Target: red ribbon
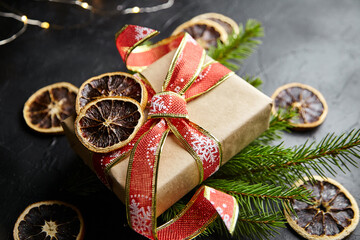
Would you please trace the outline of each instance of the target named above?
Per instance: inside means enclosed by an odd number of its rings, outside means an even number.
[[[189,120],[186,106],[187,102],[209,91],[228,78],[233,73],[217,62],[204,63],[206,53],[189,34],[181,34],[164,40],[152,46],[134,51],[132,50],[147,39],[157,34],[157,31],[139,26],[127,25],[117,34],[116,44],[120,54],[129,69],[140,71],[173,49],[177,49],[160,93],[156,93],[140,74],[135,75],[143,80],[147,87],[151,99],[148,120],[140,129],[133,140],[127,145],[120,149],[110,153],[93,155],[93,165],[99,177],[105,184],[110,185],[107,173],[114,164],[130,154],[126,186],[126,205],[129,224],[134,230],[150,239],[190,239],[201,233],[219,214],[230,232],[234,231],[238,210],[238,206],[235,198],[217,190],[204,186],[200,188],[184,210],[177,216],[169,222],[159,227],[156,226],[155,208],[157,173],[158,165],[162,147],[167,136],[170,131],[177,137],[187,151],[193,156],[197,163],[201,182],[216,172],[221,164],[222,153],[220,143],[208,132]]]

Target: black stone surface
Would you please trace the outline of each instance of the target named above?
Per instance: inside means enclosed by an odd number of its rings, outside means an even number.
[[[8,0],[0,3],[6,3],[15,11],[21,12],[31,18],[67,26],[59,30],[54,29],[44,30],[34,26],[29,26],[25,33],[13,42],[0,47],[0,239],[12,239],[12,228],[17,218],[26,206],[37,201],[53,199],[63,200],[74,204],[82,211],[86,225],[86,239],[142,239],[127,226],[123,204],[110,192],[97,181],[82,185],[83,180],[92,174],[70,148],[64,136],[51,136],[35,133],[26,126],[22,116],[23,105],[28,97],[38,89],[51,83],[62,81],[70,82],[78,86],[87,79],[98,74],[125,69],[114,43],[114,34],[126,23],[142,25],[160,30],[161,34],[158,39],[167,37],[178,25],[196,15],[207,12],[218,12],[229,16],[237,22],[245,23],[248,18],[255,18],[262,22],[265,28],[266,35],[261,46],[244,64],[238,73],[241,77],[247,74],[259,76],[264,82],[262,89],[269,96],[278,86],[291,82],[299,82],[311,85],[324,94],[329,106],[329,113],[325,122],[318,128],[310,132],[286,134],[283,139],[286,146],[301,144],[308,140],[319,140],[329,132],[341,133],[360,126],[360,1],[356,0],[302,0],[241,0],[212,1],[208,0],[177,0],[172,8],[152,14],[122,15],[94,14],[75,6],[41,1],[18,1]],[[339,173],[334,178],[348,189],[360,203],[359,169],[351,167],[351,172]],[[137,4],[150,5],[160,1],[137,1],[93,0],[93,4],[103,9],[112,10],[119,4],[132,7]],[[15,33],[21,24],[12,20],[0,18],[0,37],[3,38]],[[279,234],[270,239],[301,239],[296,233],[289,229],[280,229]],[[360,231],[359,226],[348,239],[351,240],[360,239]],[[214,235],[205,239],[224,239]],[[0,4],[1,12],[7,10]]]

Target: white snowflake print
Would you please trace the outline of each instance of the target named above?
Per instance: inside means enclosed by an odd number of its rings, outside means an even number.
[[[116,158],[117,158],[123,154],[124,154],[124,151],[122,150],[116,150],[112,152],[109,156],[109,158],[113,159],[110,161],[111,162]]]
[[[210,65],[205,72],[202,72],[200,73],[195,81],[195,82],[199,82],[200,81],[207,76],[207,75],[211,69],[212,65]]]
[[[218,156],[217,158],[218,150],[218,145],[211,139],[195,133],[194,132],[191,138],[193,140],[191,144],[196,153],[197,153],[202,161],[202,162],[215,163],[217,162]]]
[[[146,236],[150,236],[152,231],[151,230],[151,211],[150,206],[147,206],[147,210],[144,209],[144,207],[139,208],[139,203],[136,202],[134,198],[133,200],[132,198],[130,206],[129,204],[131,222],[133,229],[139,233]]]
[[[150,113],[161,112],[168,109],[163,100],[161,96],[154,96],[151,101],[150,109]]]
[[[151,29],[137,26],[135,28],[136,35],[135,33],[135,39],[138,41],[142,39],[151,33]]]
[[[156,156],[158,147],[159,146],[159,142],[157,142],[157,139],[160,138],[161,135],[159,133],[152,138],[148,144],[147,149],[146,156],[146,160],[149,167],[150,168],[152,169],[153,167],[153,157],[151,156]],[[152,141],[156,142],[154,146],[153,144]]]
[[[231,220],[229,215],[228,214],[224,214],[224,212],[223,208],[225,209],[226,207],[227,209],[227,205],[225,204],[223,204],[223,207],[222,209],[220,206],[216,207],[216,210],[224,222],[228,229],[230,229],[231,225]]]
[[[157,125],[159,128],[163,128],[165,125],[165,120],[161,120]]]
[[[149,151],[152,152],[153,155],[156,155],[156,152],[158,145],[152,147],[151,148],[150,146]]]
[[[230,229],[231,227],[231,220],[229,215],[227,214],[226,214],[222,216],[222,218],[227,228]]]
[[[180,86],[176,86],[174,90],[175,92],[179,93],[181,89],[181,87]]]
[[[220,207],[216,207],[216,211],[218,212],[221,217],[223,213],[223,209]]]

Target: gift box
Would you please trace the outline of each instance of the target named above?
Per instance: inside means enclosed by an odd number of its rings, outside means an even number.
[[[193,122],[205,129],[218,139],[222,146],[222,164],[224,164],[255,139],[264,131],[268,128],[269,119],[272,106],[272,100],[257,89],[252,86],[238,76],[234,74],[225,81],[210,91],[188,103],[187,107],[189,119]],[[197,163],[184,147],[182,146],[174,135],[170,133],[166,140],[162,150],[159,164],[156,201],[156,216],[158,216],[171,206],[177,201],[199,184],[199,172]],[[175,53],[175,49],[165,55],[142,71],[141,74],[149,81],[156,92],[160,92],[163,83]],[[121,201],[125,202],[126,177],[129,163],[129,157],[118,162],[109,170],[108,175],[112,183],[111,188]],[[74,132],[74,117],[70,117],[63,122],[63,126],[67,137],[73,149],[91,169],[95,171],[92,161],[92,155],[94,154],[84,147],[77,138]],[[207,56],[205,62],[211,61],[211,58]]]

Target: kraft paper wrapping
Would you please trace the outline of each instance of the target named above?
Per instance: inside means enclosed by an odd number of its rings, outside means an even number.
[[[261,92],[236,75],[234,75],[209,92],[188,103],[189,119],[208,131],[221,142],[223,153],[223,159],[222,164],[226,163],[229,159],[241,150],[260,135],[264,131],[268,128],[270,113],[272,105],[272,100]],[[170,133],[165,142],[160,159],[158,174],[157,199],[156,215],[158,216],[195,187],[199,182],[199,176],[197,166],[195,161],[187,151],[183,148],[174,135]],[[157,92],[160,91],[175,51],[169,53],[145,69],[142,73],[149,81]],[[128,158],[121,161],[111,168],[109,175],[113,181],[112,189],[121,201],[125,202],[125,188],[128,160]],[[74,130],[74,118],[72,117],[67,119],[62,123],[71,146],[89,167],[93,170],[92,161],[92,153],[81,144],[75,135]]]

